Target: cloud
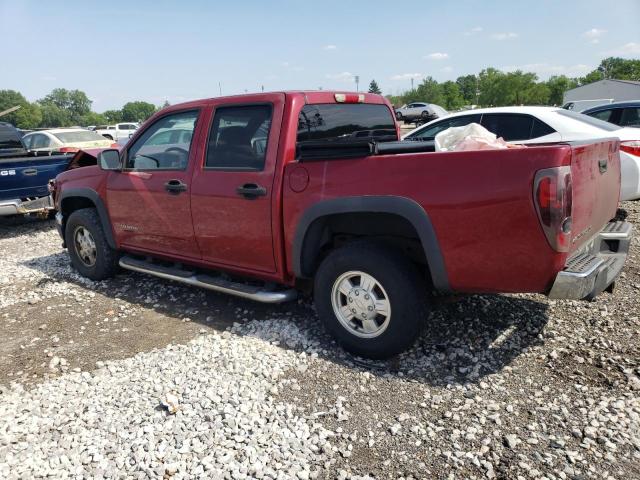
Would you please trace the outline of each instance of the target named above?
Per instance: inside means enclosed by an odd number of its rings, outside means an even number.
[[[640,55],[640,43],[633,42],[629,42],[622,46],[607,52],[604,52],[605,55],[612,56],[629,56]]]
[[[501,41],[509,39],[517,38],[519,36],[517,33],[511,32],[504,32],[502,33],[495,33],[491,35],[491,38],[495,40]]]
[[[340,81],[345,82],[353,82],[355,79],[355,75],[349,72],[344,72],[333,74],[326,74],[325,76],[327,79]]]
[[[479,26],[477,26],[465,32],[464,33],[465,36],[471,36],[479,33],[483,31],[483,28]]]
[[[579,64],[567,66],[561,65],[554,65],[546,63],[531,63],[533,64],[514,65],[501,67],[501,70],[511,72],[518,70],[525,72],[534,72],[542,77],[556,75],[579,76],[587,73],[594,68],[584,64]]]
[[[440,71],[447,73],[449,73],[453,71],[453,67],[449,66],[445,66],[447,67],[443,67]]]
[[[435,60],[444,60],[449,58],[449,54],[448,53],[434,52],[423,57],[424,59]]]
[[[332,44],[328,44],[330,45],[326,45],[322,48],[325,50],[336,50],[337,48],[337,46]]]
[[[593,28],[583,33],[582,36],[589,40],[589,43],[596,44],[600,43],[600,39],[607,31],[607,30],[595,28]]]
[[[282,61],[281,66],[286,68],[290,66],[290,63],[286,61],[284,62],[283,63]]]
[[[397,74],[392,76],[390,80],[403,80],[418,79],[422,78],[424,75],[420,73],[405,73],[403,74]]]

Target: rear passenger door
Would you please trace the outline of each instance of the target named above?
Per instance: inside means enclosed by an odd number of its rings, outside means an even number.
[[[230,267],[250,272],[274,273],[276,269],[273,246],[272,219],[272,206],[278,199],[273,197],[279,140],[285,100],[284,94],[263,94],[250,104],[240,104],[235,100],[223,100],[214,107],[208,125],[208,137],[205,150],[193,178],[191,194],[192,212],[196,238],[204,260],[213,266]]]

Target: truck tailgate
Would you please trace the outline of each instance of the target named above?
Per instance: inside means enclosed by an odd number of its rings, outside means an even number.
[[[619,141],[615,139],[591,140],[583,143],[571,143],[571,171],[573,195],[572,230],[570,252],[574,252],[595,235],[599,233],[603,226],[615,216],[618,204],[620,185],[620,170]]]

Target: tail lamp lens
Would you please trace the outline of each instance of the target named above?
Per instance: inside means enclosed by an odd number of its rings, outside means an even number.
[[[620,150],[621,150],[629,154],[636,156],[640,156],[640,140],[636,140],[638,141],[627,141],[621,142],[620,146]]]
[[[551,247],[556,251],[564,252],[569,250],[572,222],[572,185],[570,167],[555,167],[538,171],[534,183],[534,202],[542,228]]]

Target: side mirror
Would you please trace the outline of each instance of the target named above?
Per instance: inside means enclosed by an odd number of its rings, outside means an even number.
[[[117,149],[108,149],[100,152],[97,157],[97,162],[102,170],[121,170],[120,153]]]

